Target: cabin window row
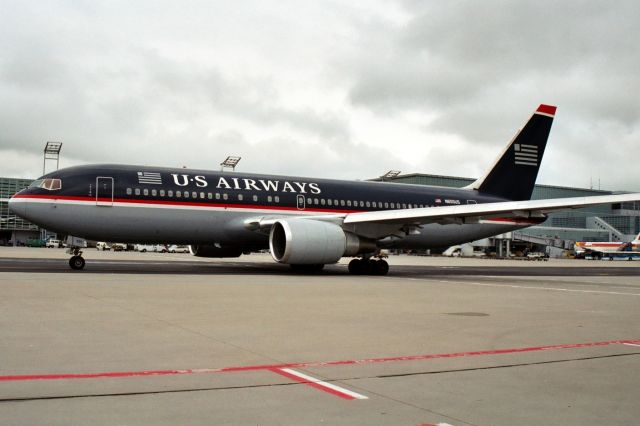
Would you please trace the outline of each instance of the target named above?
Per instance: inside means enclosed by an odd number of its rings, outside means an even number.
[[[307,197],[305,201],[307,206],[325,206],[338,207],[400,209],[407,209],[428,207],[428,205],[408,203],[354,200],[315,198]],[[160,190],[144,188],[126,188],[127,195],[146,196],[190,199],[213,200],[229,200],[229,195],[226,193],[210,193],[191,191],[178,191],[160,189]],[[268,203],[280,203],[280,197],[270,195],[266,197]],[[258,195],[247,196],[247,201],[259,202]],[[237,201],[245,201],[245,196],[242,194],[237,194]]]
[[[176,198],[208,200],[229,200],[229,194],[225,193],[210,193],[191,191],[182,191],[178,190],[176,191],[159,189],[161,190],[142,188],[144,189],[136,188],[126,188],[126,195],[146,196]],[[279,203],[281,198],[278,196],[272,196],[270,195],[265,198],[267,198],[267,202],[272,203],[272,202]],[[246,200],[251,200],[255,202],[259,201],[258,195],[254,195]],[[241,201],[245,200],[243,194],[238,194],[237,199]]]
[[[317,198],[306,198],[306,205],[334,206],[347,207],[374,208],[397,209],[424,208],[424,204],[401,203],[389,202],[383,202],[355,200],[320,199]]]

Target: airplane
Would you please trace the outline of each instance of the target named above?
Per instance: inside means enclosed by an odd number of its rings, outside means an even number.
[[[579,241],[574,244],[574,251],[578,254],[593,253],[598,258],[602,258],[604,253],[610,253],[634,251],[640,251],[640,234],[638,234],[632,242],[603,242]]]
[[[188,244],[194,256],[215,258],[234,257],[268,248],[274,260],[301,271],[319,271],[327,264],[337,263],[342,257],[353,257],[348,266],[350,274],[386,275],[390,267],[380,254],[382,249],[426,249],[464,243],[542,223],[550,212],[596,205],[640,200],[640,194],[628,194],[541,200],[530,200],[556,110],[555,106],[541,104],[484,175],[466,188],[453,188],[366,181],[350,181],[132,165],[86,165],[61,169],[43,176],[9,199],[9,207],[17,215],[46,229],[90,240],[154,244]],[[84,269],[85,261],[79,248],[72,248],[69,264],[72,269]]]

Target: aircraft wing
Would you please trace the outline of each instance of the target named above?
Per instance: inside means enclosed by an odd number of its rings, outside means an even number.
[[[418,225],[432,223],[475,223],[479,220],[500,217],[529,218],[541,217],[545,214],[557,211],[582,208],[597,205],[636,201],[640,201],[640,193],[626,194],[537,200],[500,202],[479,204],[447,206],[424,208],[363,212],[347,214],[342,221],[344,225],[372,224],[389,225]]]

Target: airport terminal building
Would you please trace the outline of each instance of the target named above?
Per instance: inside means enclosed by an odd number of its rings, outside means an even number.
[[[561,248],[571,249],[575,241],[632,241],[640,231],[640,203],[624,203],[604,205],[549,214],[549,218],[542,224],[515,232],[510,238],[519,239],[545,245],[549,244]],[[412,173],[383,179],[388,182],[461,188],[472,183],[476,180],[471,178]],[[533,192],[532,199],[543,199],[577,197],[617,194],[622,192],[546,185],[536,185]],[[372,180],[381,181],[382,177]]]
[[[29,240],[36,240],[40,238],[40,231],[37,226],[17,216],[9,211],[8,202],[11,196],[28,186],[34,180],[28,179],[4,178],[0,176],[0,245],[26,245]]]

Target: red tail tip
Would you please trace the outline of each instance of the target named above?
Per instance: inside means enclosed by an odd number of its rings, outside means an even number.
[[[536,112],[546,114],[553,116],[554,116],[557,108],[556,106],[541,104],[536,111]]]

